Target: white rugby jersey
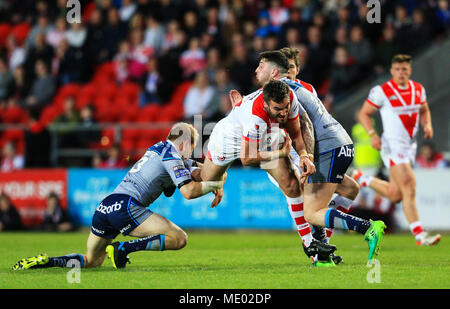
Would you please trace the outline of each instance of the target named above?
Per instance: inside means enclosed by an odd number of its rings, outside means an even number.
[[[235,159],[239,158],[241,142],[242,139],[249,141],[260,141],[270,126],[277,125],[276,121],[272,119],[264,108],[263,90],[262,88],[242,98],[240,102],[236,104],[230,113],[216,124],[211,135],[208,148],[216,155],[220,156],[219,161],[227,160],[231,158]],[[301,106],[294,91],[290,88],[290,96],[291,104],[288,121],[293,121],[298,119],[299,115],[303,114],[305,111]]]
[[[368,103],[380,110],[383,127],[383,137],[390,141],[394,141],[403,144],[411,144],[418,130],[419,118],[419,111],[426,101],[426,95],[424,87],[420,83],[410,80],[408,87],[404,89],[400,88],[393,80],[391,80],[381,85],[378,85],[372,88],[367,99]]]

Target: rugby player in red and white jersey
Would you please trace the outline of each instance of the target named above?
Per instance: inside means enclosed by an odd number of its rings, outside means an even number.
[[[229,115],[217,123],[210,137],[208,145],[208,153],[203,166],[201,177],[204,181],[209,180],[221,179],[221,175],[225,172],[234,160],[241,159],[242,165],[259,165],[271,175],[279,184],[290,206],[296,208],[301,202],[301,195],[300,182],[306,180],[307,176],[315,173],[315,167],[307,153],[298,118],[308,117],[300,105],[294,92],[285,83],[272,79],[275,77],[286,73],[289,65],[286,57],[280,51],[261,52],[259,65],[255,71],[257,80],[264,87],[246,96],[240,98],[239,102],[235,104]],[[287,141],[282,148],[268,151],[260,148],[261,143],[265,141],[265,135],[274,126],[282,126],[288,134]],[[335,250],[335,246],[330,246],[311,239],[304,247],[308,256],[314,256],[319,253],[326,253],[326,258]],[[300,166],[303,178],[299,179],[288,157],[291,147],[291,141],[294,149],[299,154]]]
[[[416,182],[412,167],[415,161],[417,145],[415,139],[420,123],[424,130],[425,138],[429,139],[433,137],[433,130],[430,112],[426,99],[425,89],[421,84],[410,79],[412,71],[411,66],[411,56],[400,54],[393,57],[390,71],[392,79],[383,84],[372,88],[358,115],[358,119],[371,137],[371,143],[374,148],[379,150],[384,164],[389,171],[389,182],[364,174],[359,170],[353,171],[353,176],[361,186],[367,186],[396,203],[402,201],[403,211],[418,245],[423,246],[433,245],[439,242],[440,235],[430,235],[424,230],[420,221],[416,204],[415,190]],[[371,116],[379,110],[383,126],[383,133],[381,138],[373,128]]]

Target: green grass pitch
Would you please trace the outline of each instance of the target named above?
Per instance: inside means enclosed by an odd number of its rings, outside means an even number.
[[[0,233],[0,288],[54,288],[58,289],[89,288],[103,288],[198,289],[270,289],[339,288],[375,289],[408,288],[429,289],[450,287],[450,245],[448,241],[448,235],[444,235],[439,244],[433,247],[418,247],[410,234],[385,235],[381,246],[380,255],[376,258],[379,262],[379,277],[369,276],[374,279],[378,278],[380,282],[369,283],[367,279],[368,273],[376,268],[367,267],[367,245],[360,235],[354,233],[334,235],[331,241],[339,247],[336,253],[344,257],[345,263],[333,268],[313,268],[301,249],[299,238],[295,231],[277,232],[208,232],[188,231],[189,238],[187,247],[179,251],[152,252],[148,251],[130,254],[131,263],[124,270],[113,270],[110,260],[106,259],[102,267],[94,269],[81,269],[80,283],[68,283],[68,269],[58,268],[14,271],[10,268],[18,259],[44,252],[54,256],[77,252],[84,253],[88,231],[82,231],[71,233]]]

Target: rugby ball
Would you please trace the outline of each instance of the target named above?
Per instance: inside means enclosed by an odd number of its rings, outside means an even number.
[[[277,126],[273,126],[273,127],[268,128],[267,139],[267,144],[268,148],[267,150],[271,151],[276,150],[281,148],[285,141],[286,134],[285,131]]]

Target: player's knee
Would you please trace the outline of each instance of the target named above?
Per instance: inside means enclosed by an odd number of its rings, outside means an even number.
[[[398,203],[402,201],[403,197],[403,196],[400,190],[396,189],[389,189],[388,192],[388,199],[393,203]]]
[[[184,248],[187,244],[188,236],[183,230],[179,230],[176,235],[175,249],[178,250]]]

